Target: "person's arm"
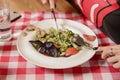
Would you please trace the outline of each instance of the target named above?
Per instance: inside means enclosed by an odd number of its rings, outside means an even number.
[[[100,47],[99,47],[97,51],[101,51],[102,53],[101,52],[101,57],[102,59],[106,59],[108,61],[106,62],[112,63],[114,68],[116,68],[120,69],[120,45],[114,45],[114,46]]]

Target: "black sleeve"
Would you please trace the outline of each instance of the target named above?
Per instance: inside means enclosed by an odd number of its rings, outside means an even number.
[[[117,0],[117,1],[120,6],[120,0]]]
[[[120,8],[110,13],[105,17],[104,18],[102,27],[100,29],[112,39],[115,43],[120,44],[120,36],[119,38],[120,34]]]

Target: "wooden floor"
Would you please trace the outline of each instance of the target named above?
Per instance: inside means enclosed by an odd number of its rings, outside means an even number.
[[[9,0],[10,4],[10,6],[11,10],[16,11],[27,11],[31,12],[44,11],[49,11],[49,9],[50,11],[49,6],[45,5],[42,4],[40,0]],[[76,12],[76,10],[65,0],[57,0],[57,5],[56,3],[57,7],[56,5],[56,11],[65,12]]]

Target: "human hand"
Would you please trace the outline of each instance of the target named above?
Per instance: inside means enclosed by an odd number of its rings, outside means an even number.
[[[54,10],[55,6],[57,0],[41,0],[41,1],[44,5],[48,4],[50,7],[51,10],[53,8]]]
[[[114,46],[100,47],[99,47],[97,51],[102,51],[101,56],[102,59],[106,59],[108,61],[106,62],[112,63],[114,68],[120,69],[120,45],[116,45]]]

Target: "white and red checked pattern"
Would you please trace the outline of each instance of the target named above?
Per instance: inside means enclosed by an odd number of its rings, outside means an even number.
[[[31,12],[22,12],[22,17],[18,20],[17,21],[12,23],[11,25],[13,33],[12,40],[11,40],[7,42],[0,42],[0,80],[120,80],[120,71],[115,69],[109,64],[105,61],[100,58],[100,55],[96,55],[91,59],[87,62],[82,65],[73,68],[67,69],[63,69],[57,70],[43,68],[32,64],[26,61],[18,52],[16,46],[17,37],[22,30],[28,25],[32,23],[34,23],[44,19],[52,18],[51,13],[47,12],[29,13]],[[60,18],[69,19],[84,23],[86,25],[95,32],[98,38],[100,47],[101,46],[105,46],[114,44],[109,38],[100,31],[97,29],[95,27],[89,20],[87,20],[81,15],[74,13],[66,13],[61,12],[57,13],[56,14],[57,18]]]

